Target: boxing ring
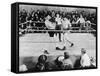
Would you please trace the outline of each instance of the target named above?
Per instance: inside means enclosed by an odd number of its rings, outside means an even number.
[[[96,33],[96,30],[91,28],[90,30],[73,30],[76,29],[80,28],[78,27],[71,27],[71,29],[69,30],[47,30],[46,28],[42,29],[40,29],[44,27],[33,27],[37,29],[32,29],[28,28],[25,33],[24,35],[20,36],[19,37],[19,65],[24,64],[22,63],[27,64],[28,64],[29,68],[33,68],[30,66],[33,66],[35,65],[38,60],[38,57],[43,54],[44,54],[44,51],[42,51],[46,49],[49,53],[50,54],[45,54],[48,56],[48,60],[46,61],[51,61],[51,62],[57,58],[57,56],[62,55],[64,55],[64,52],[68,52],[71,56],[71,59],[73,63],[74,64],[77,58],[76,56],[80,56],[81,54],[81,48],[85,48],[87,51],[87,55],[88,53],[89,57],[94,57],[92,58],[96,59],[96,36],[92,33]],[[48,33],[50,31],[55,31],[55,32],[59,31],[63,33],[64,32],[68,33],[67,34],[67,36],[68,40],[69,40],[74,43],[74,46],[72,47],[71,48],[68,42],[66,45],[66,49],[64,50],[56,50],[56,44],[59,44],[59,39],[58,41],[56,36],[56,38],[52,37],[50,37]],[[31,63],[35,63],[34,62],[36,63],[33,65],[34,64],[31,65]]]
[[[60,42],[56,42],[54,39],[53,40],[51,36],[50,38],[48,33],[28,33],[30,34],[25,34],[25,35],[19,38],[19,53],[20,57],[24,57],[25,55],[25,57],[32,56],[38,56],[44,53],[43,52],[42,50],[45,49],[47,49],[50,54],[48,55],[63,55],[64,52],[68,52],[72,55],[80,55],[81,48],[85,48],[86,49],[88,54],[90,55],[88,56],[92,56],[95,57],[96,53],[96,37],[95,37],[90,33],[70,33],[69,32],[68,37],[74,44],[73,48],[72,46],[71,48],[68,43],[66,46],[66,50],[57,50],[55,49],[56,45],[56,43],[58,43]]]

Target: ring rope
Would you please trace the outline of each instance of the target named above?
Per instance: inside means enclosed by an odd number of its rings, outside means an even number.
[[[27,21],[23,23],[18,24],[21,25],[29,23],[27,22],[33,23],[31,22],[36,23],[44,23],[44,22],[32,21]],[[94,23],[88,23],[92,25],[97,25]],[[77,23],[70,23],[73,24],[79,24]],[[85,23],[87,23],[86,21]]]

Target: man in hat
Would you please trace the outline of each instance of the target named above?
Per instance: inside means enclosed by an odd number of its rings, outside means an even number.
[[[86,67],[90,67],[91,64],[90,59],[85,49],[83,47],[81,50],[81,60],[80,61],[81,67],[85,68]]]

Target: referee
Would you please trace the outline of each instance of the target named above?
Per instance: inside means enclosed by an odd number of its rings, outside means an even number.
[[[56,32],[56,35],[59,34],[59,42],[61,42],[61,30],[60,32],[62,24],[62,20],[59,14],[56,14],[56,16],[55,20],[57,24],[55,28],[55,29],[59,31]]]

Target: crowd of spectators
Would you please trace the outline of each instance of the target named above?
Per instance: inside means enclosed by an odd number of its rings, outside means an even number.
[[[56,17],[56,14],[60,14],[61,18],[66,17],[69,19],[70,19],[71,23],[75,21],[75,23],[78,19],[81,13],[82,15],[83,13],[83,18],[84,16],[85,20],[89,20],[93,23],[96,23],[96,14],[94,13],[90,14],[85,12],[86,11],[77,12],[79,11],[66,12],[60,11],[50,10],[52,11],[48,10],[33,10],[30,12],[26,12],[28,11],[24,9],[20,11],[19,14],[19,23],[23,23],[29,21],[30,20],[40,22],[44,22],[45,21],[45,17],[48,15],[49,15],[54,18]]]
[[[25,9],[23,9],[19,11],[19,29],[21,32],[23,28],[25,32],[26,27],[27,28],[36,29],[40,30],[45,28],[45,23],[44,25],[45,19],[48,15],[52,18],[50,20],[51,22],[55,22],[56,13],[57,14],[59,14],[61,18],[64,18],[65,17],[69,19],[72,24],[73,22],[72,27],[78,26],[80,25],[76,24],[78,25],[74,24],[80,17],[80,15],[81,13],[85,21],[90,21],[92,23],[96,24],[96,13],[91,13],[93,14],[87,13],[85,12],[87,11],[82,10],[84,11],[77,11],[77,10],[69,12],[60,11],[52,10],[47,9],[49,10],[31,10],[31,12],[27,12],[27,10]],[[94,25],[92,28],[96,29],[95,28]],[[41,28],[38,28],[39,27]]]
[[[27,72],[31,71],[32,72],[47,71],[51,71],[64,70],[79,69],[80,69],[95,68],[96,66],[94,59],[89,57],[85,49],[83,47],[81,50],[81,55],[77,57],[74,63],[73,64],[73,59],[71,59],[71,55],[67,52],[64,52],[64,55],[60,55],[55,58],[55,60],[51,61],[48,60],[48,56],[45,54],[43,54],[38,57],[38,61],[37,62],[34,66],[34,68],[30,68],[32,69],[28,68],[28,66],[24,65],[26,64],[20,65],[19,70],[22,72]],[[30,66],[33,67],[33,66],[34,65]]]

